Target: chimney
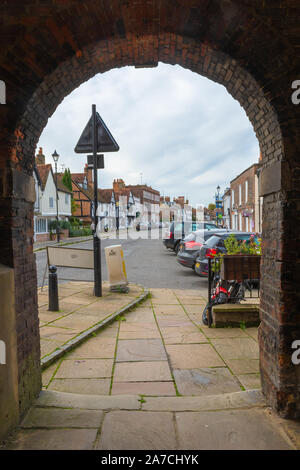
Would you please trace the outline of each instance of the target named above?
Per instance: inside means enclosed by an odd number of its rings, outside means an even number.
[[[115,180],[114,178],[113,184],[113,188],[114,192],[118,192],[120,189],[124,189],[126,187],[125,184],[124,180],[123,179],[119,179]]]
[[[43,150],[41,146],[39,149],[38,155],[37,153],[36,158],[36,165],[44,165],[45,163],[45,155],[43,154]]]
[[[85,164],[84,172],[87,178],[88,184],[89,185],[93,185],[93,172],[91,168],[88,168],[88,164]]]

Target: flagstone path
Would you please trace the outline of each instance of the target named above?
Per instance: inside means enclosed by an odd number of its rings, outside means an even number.
[[[194,290],[151,289],[151,299],[147,300],[133,311],[129,312],[103,331],[79,346],[45,370],[43,374],[43,383],[44,389],[75,393],[103,395],[124,395],[136,394],[144,396],[202,396],[234,392],[249,389],[260,389],[259,362],[259,352],[257,340],[257,328],[226,328],[218,329],[205,327],[202,323],[201,316],[206,300]],[[47,333],[53,329],[52,341],[59,337],[65,339],[65,331],[84,325],[97,309],[97,303],[80,307],[80,312],[61,318],[60,324],[41,328]],[[84,294],[72,296],[71,302],[85,302]]]

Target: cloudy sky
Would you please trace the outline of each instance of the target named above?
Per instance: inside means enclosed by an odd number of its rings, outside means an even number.
[[[91,105],[96,104],[99,113],[120,147],[119,152],[105,154],[105,170],[99,171],[99,187],[104,188],[112,187],[113,178],[123,178],[127,184],[147,184],[160,191],[162,195],[178,196],[185,195],[193,205],[212,203],[217,186],[221,186],[221,192],[230,184],[230,180],[259,159],[259,146],[252,127],[243,109],[227,92],[225,88],[195,73],[177,66],[161,64],[155,69],[136,69],[132,67],[126,67],[99,74],[82,85],[67,96],[50,119],[41,136],[38,146],[43,148],[47,163],[52,163],[51,153],[56,149],[60,156],[59,165],[63,164],[73,172],[82,172],[87,156],[74,153],[74,148],[83,130],[91,115]]]

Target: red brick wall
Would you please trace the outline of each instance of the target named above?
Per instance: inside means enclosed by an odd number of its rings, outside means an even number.
[[[45,233],[39,234],[37,232],[36,237],[36,242],[41,242],[48,241],[49,239],[49,233]]]
[[[254,223],[257,210],[259,209],[255,200],[255,172],[258,166],[255,164],[241,174],[233,180],[230,184],[230,189],[234,191],[234,203],[237,209],[238,214],[243,214],[243,211],[253,211],[252,218]],[[239,227],[239,231],[240,230],[246,231],[246,222],[245,217],[242,216],[242,227]],[[246,181],[248,181],[248,195],[247,202],[245,202],[246,191],[245,184]],[[239,188],[241,184],[241,204],[239,204]],[[249,231],[251,230],[250,223],[250,217],[248,217],[249,221]],[[232,218],[231,221],[232,224]]]
[[[280,186],[273,183],[273,189],[265,192],[263,214],[263,248],[261,304],[260,353],[263,390],[272,406],[285,416],[300,415],[300,374],[290,360],[292,339],[300,339],[299,298],[299,249],[299,221],[300,152],[299,109],[291,103],[291,82],[299,78],[299,2],[284,0],[277,2],[264,2],[253,0],[215,2],[182,0],[175,5],[173,0],[129,2],[104,2],[69,0],[62,2],[37,2],[9,2],[3,7],[0,29],[2,41],[10,46],[2,49],[0,58],[1,78],[6,82],[7,104],[0,107],[0,224],[3,249],[0,253],[0,261],[15,268],[17,324],[21,411],[25,409],[40,385],[38,323],[36,293],[36,271],[32,252],[33,234],[33,206],[24,196],[26,191],[12,177],[12,169],[18,169],[20,180],[31,174],[37,142],[48,119],[66,95],[94,75],[118,67],[163,62],[180,65],[222,84],[244,109],[250,120],[260,144],[263,167],[274,167],[275,162],[281,162]]]

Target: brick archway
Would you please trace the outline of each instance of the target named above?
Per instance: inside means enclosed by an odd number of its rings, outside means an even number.
[[[112,68],[133,65],[145,66],[159,62],[178,64],[225,86],[227,90],[243,107],[256,133],[262,154],[264,171],[263,248],[260,344],[260,359],[263,390],[269,402],[283,417],[295,417],[300,415],[300,382],[298,369],[291,363],[291,345],[294,339],[300,339],[300,317],[297,309],[299,273],[296,262],[299,236],[295,220],[299,220],[299,194],[296,187],[299,182],[299,143],[294,115],[294,109],[291,105],[287,77],[280,83],[270,77],[276,70],[276,63],[272,69],[264,68],[254,70],[253,61],[247,61],[247,47],[243,50],[244,56],[239,60],[232,58],[239,53],[228,55],[220,45],[223,33],[215,40],[202,40],[181,34],[166,32],[144,35],[141,31],[128,33],[125,39],[122,35],[94,41],[84,47],[78,47],[76,39],[67,38],[64,44],[72,44],[72,53],[63,59],[60,54],[50,50],[58,65],[46,72],[31,55],[32,75],[26,75],[23,96],[19,84],[12,80],[11,96],[16,106],[2,110],[1,118],[5,125],[2,130],[0,146],[1,179],[3,188],[0,209],[3,216],[1,226],[7,243],[0,261],[14,268],[15,273],[19,384],[19,399],[21,412],[25,410],[40,389],[38,317],[35,287],[36,279],[34,257],[32,252],[33,220],[33,196],[31,190],[31,178],[33,161],[36,145],[48,119],[65,96],[82,83],[98,73],[102,73]],[[227,4],[236,2],[224,2],[225,13]],[[285,51],[289,50],[285,42]]]

